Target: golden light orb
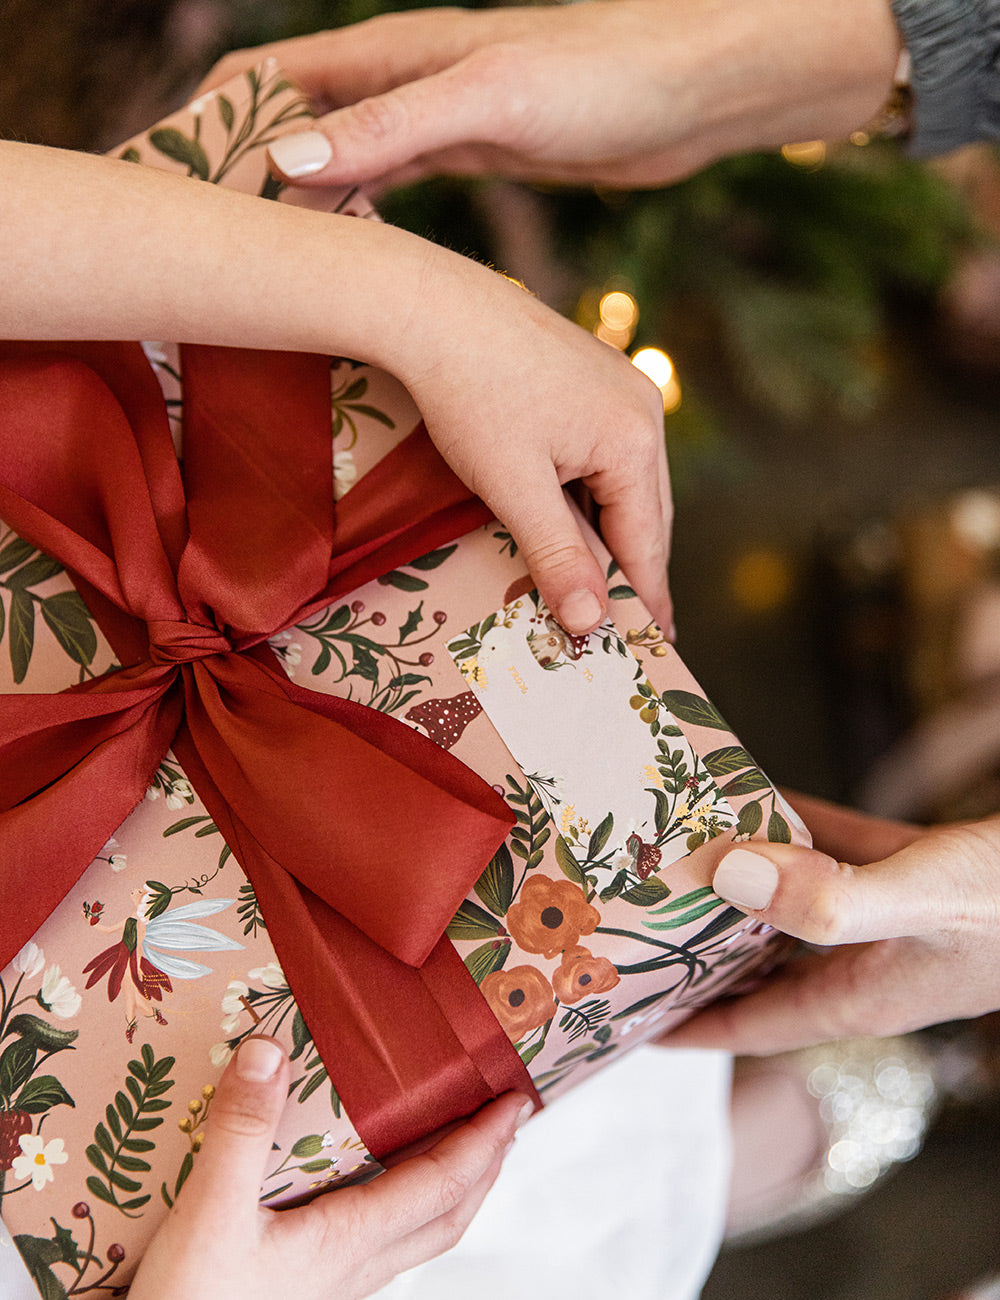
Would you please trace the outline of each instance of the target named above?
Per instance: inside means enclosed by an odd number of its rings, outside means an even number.
[[[826,159],[827,147],[824,141],[820,140],[809,141],[785,144],[781,149],[781,154],[788,163],[804,170],[815,170],[822,166]]]
[[[672,360],[663,350],[653,347],[645,347],[636,351],[631,358],[632,364],[649,378],[661,390],[665,413],[674,412],[680,405],[682,396],[680,387]]]

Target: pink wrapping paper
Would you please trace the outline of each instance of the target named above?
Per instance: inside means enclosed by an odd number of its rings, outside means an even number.
[[[713,867],[728,844],[745,837],[806,840],[803,828],[705,697],[603,550],[615,619],[588,638],[568,638],[541,605],[508,532],[495,522],[367,586],[271,641],[274,652],[297,682],[387,711],[429,734],[506,795],[518,823],[458,913],[448,932],[547,1103],[629,1048],[663,1031],[771,964],[780,947],[773,933],[722,903],[709,889]],[[270,1032],[288,1045],[294,1066],[289,1099],[262,1193],[265,1204],[280,1206],[378,1171],[337,1098],[337,1093],[279,966],[252,889],[177,763],[168,755],[146,797],[2,978],[0,1013],[0,1207],[43,1296],[98,1294],[125,1283],[193,1164],[215,1082],[234,1049],[251,1032]],[[111,653],[63,571],[0,524],[0,690],[57,691],[113,665]],[[272,64],[266,64],[172,117],[121,151],[138,161],[273,197],[263,145],[308,110]],[[331,366],[332,448],[338,497],[409,432],[419,417],[404,389],[384,373],[342,359]],[[180,449],[183,393],[173,348],[153,343],[146,351],[162,382]],[[343,191],[308,197],[309,205],[372,217],[363,195]],[[371,818],[393,818],[392,791],[372,791]],[[121,957],[136,949],[135,979]]]

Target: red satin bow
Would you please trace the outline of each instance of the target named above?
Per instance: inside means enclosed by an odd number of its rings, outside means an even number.
[[[0,514],[19,534],[65,565],[124,668],[58,694],[0,696],[0,906],[4,920],[1,966],[30,938],[137,803],[170,746],[253,884],[278,955],[318,1047],[359,1131],[376,1154],[393,1150],[512,1086],[531,1091],[523,1068],[443,933],[447,923],[512,823],[508,808],[488,785],[426,738],[378,711],[295,686],[280,669],[266,639],[375,577],[483,523],[490,515],[448,471],[421,429],[406,438],[333,510],[328,362],[321,357],[197,347],[182,348],[185,393],[183,482],[175,459],[160,390],[138,345],[125,344],[0,344]]]

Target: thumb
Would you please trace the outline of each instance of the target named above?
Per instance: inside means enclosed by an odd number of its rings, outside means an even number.
[[[478,57],[475,53],[448,68],[377,95],[370,96],[319,119],[309,131],[284,135],[271,143],[268,152],[274,168],[288,181],[305,184],[356,184],[376,179],[421,157],[451,146],[494,141],[501,126],[502,103],[477,76]]]
[[[225,1204],[229,1215],[254,1215],[257,1210],[261,1186],[272,1147],[275,1131],[286,1100],[289,1069],[285,1051],[274,1039],[254,1035],[243,1042],[224,1073],[211,1100],[204,1141],[178,1203],[188,1215]]]
[[[830,946],[928,934],[961,922],[975,896],[981,893],[981,865],[958,829],[928,834],[880,861],[859,865],[839,861],[822,852],[800,846],[768,843],[766,848],[739,846],[726,854],[716,869],[712,888],[724,900],[780,930],[813,945]]]

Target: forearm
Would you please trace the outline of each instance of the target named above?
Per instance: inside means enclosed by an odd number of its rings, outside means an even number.
[[[300,210],[117,160],[5,142],[0,143],[0,168],[5,178],[0,197],[0,220],[7,250],[0,299],[0,335],[14,338],[155,338],[257,348],[343,353],[383,366],[402,357],[406,323],[432,263],[451,256],[404,232],[373,222]]]

